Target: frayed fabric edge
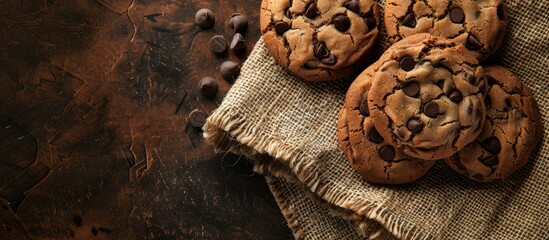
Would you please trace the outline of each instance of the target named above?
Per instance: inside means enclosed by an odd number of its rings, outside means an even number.
[[[419,227],[395,215],[381,205],[377,205],[373,203],[362,203],[345,200],[340,194],[333,193],[326,187],[320,186],[320,179],[313,159],[298,149],[275,140],[256,134],[255,129],[247,124],[245,119],[240,115],[231,111],[230,107],[221,105],[208,119],[204,129],[204,138],[215,146],[217,150],[228,151],[243,155],[254,161],[254,169],[262,172],[266,169],[275,176],[288,178],[288,174],[294,175],[303,184],[307,186],[309,190],[328,202],[343,209],[349,209],[359,216],[363,216],[378,222],[386,229],[397,238],[418,240],[429,239],[435,239],[435,237],[427,233]],[[275,160],[271,162],[279,162],[287,168],[284,172],[283,166],[259,161],[257,155],[267,155]],[[303,231],[296,229],[298,235],[294,236],[299,239]]]

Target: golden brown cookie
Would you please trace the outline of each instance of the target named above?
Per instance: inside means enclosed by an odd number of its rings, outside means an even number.
[[[406,155],[427,160],[435,160],[449,157],[475,139],[481,131],[484,120],[485,112],[484,100],[482,92],[486,87],[486,82],[483,70],[472,53],[463,46],[452,40],[425,34],[417,34],[404,39],[391,47],[381,56],[379,69],[373,74],[372,87],[368,94],[368,107],[375,125],[381,136],[394,146],[403,150]]]
[[[499,66],[484,67],[489,84],[486,99],[487,113],[486,120],[481,133],[475,141],[469,144],[456,154],[445,160],[445,163],[458,172],[476,181],[486,182],[505,178],[525,165],[535,146],[539,143],[543,131],[540,119],[539,108],[528,87],[508,70]]]
[[[338,136],[339,142],[351,166],[367,181],[372,183],[389,184],[402,184],[414,181],[426,174],[429,169],[435,164],[435,161],[426,161],[407,156],[399,149],[392,146],[383,139],[374,126],[371,117],[369,117],[368,108],[364,106],[362,99],[367,93],[370,83],[371,74],[367,70],[361,74],[357,80],[352,84],[346,98],[346,103],[340,114],[338,121]],[[370,69],[375,68],[375,64],[369,68]]]
[[[454,39],[465,46],[469,49],[477,52],[477,58],[481,60],[485,59],[490,55],[495,52],[503,40],[507,27],[508,21],[506,8],[502,0],[425,0],[421,1],[411,0],[386,0],[384,20],[390,42],[396,42],[406,37],[419,33],[429,33],[433,35]]]
[[[354,72],[354,64],[358,62],[375,43],[379,32],[377,27],[380,15],[377,1],[373,0],[305,0],[301,1],[285,0],[263,0],[260,15],[260,23],[266,47],[277,62],[301,78],[311,81],[323,81],[336,79],[348,76]]]

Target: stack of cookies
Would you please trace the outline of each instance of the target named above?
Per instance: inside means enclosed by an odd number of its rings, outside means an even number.
[[[471,0],[437,1],[387,0],[384,21],[389,41],[393,44],[379,59],[364,70],[350,86],[337,123],[339,142],[350,164],[366,181],[384,184],[400,184],[412,182],[427,173],[437,160],[442,160],[454,170],[473,180],[484,182],[503,179],[524,166],[535,146],[541,138],[541,124],[538,106],[528,87],[508,70],[499,66],[481,66],[497,49],[503,40],[508,21],[506,8],[500,0],[475,1]],[[261,15],[261,27],[267,48],[276,61],[298,76],[309,81],[324,81],[342,78],[364,69],[362,62],[374,46],[379,34],[380,12],[375,0],[306,0],[302,1],[280,0],[263,0]]]

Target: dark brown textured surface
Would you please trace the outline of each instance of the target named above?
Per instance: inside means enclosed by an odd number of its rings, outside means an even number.
[[[202,140],[200,132],[188,125],[188,114],[197,107],[209,114],[217,107],[230,86],[220,77],[219,66],[226,58],[241,63],[245,59],[230,53],[224,56],[215,56],[209,49],[209,39],[216,34],[232,37],[229,21],[232,12],[247,14],[250,25],[246,38],[248,53],[260,36],[258,17],[260,1],[143,1],[133,0],[49,1],[0,1],[0,148],[0,235],[2,239],[63,239],[72,237],[76,239],[186,239],[190,238],[229,239],[282,239],[292,237],[262,177],[245,175],[245,161],[236,162],[239,157],[213,153],[212,147]],[[197,86],[201,78],[210,74],[218,81],[220,93],[210,101],[200,94]],[[212,9],[216,19],[214,28],[203,30],[194,24],[195,11],[203,7]]]

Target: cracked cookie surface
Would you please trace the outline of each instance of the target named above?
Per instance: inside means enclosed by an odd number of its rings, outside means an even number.
[[[386,0],[384,21],[390,41],[394,42],[417,33],[429,33],[433,35],[454,39],[458,42],[477,53],[477,58],[482,61],[495,52],[503,40],[508,23],[507,10],[502,0]]]
[[[486,98],[487,113],[486,120],[481,133],[476,140],[451,157],[444,160],[451,168],[473,180],[484,182],[503,179],[524,166],[527,162],[534,148],[540,140],[543,131],[540,118],[539,108],[528,87],[508,70],[499,66],[484,67],[488,81],[488,90]]]
[[[486,80],[483,69],[478,63],[473,53],[460,44],[452,40],[425,34],[417,34],[406,38],[390,47],[382,56],[379,61],[379,65],[373,75],[372,86],[367,97],[369,110],[375,125],[381,136],[394,146],[403,150],[406,155],[427,160],[435,160],[449,157],[475,139],[481,131],[485,115],[485,109],[483,93],[486,89]]]
[[[263,0],[260,15],[260,24],[266,46],[275,61],[303,79],[310,81],[326,81],[346,77],[355,71],[354,64],[360,61],[377,40],[380,13],[377,1],[373,0]]]
[[[426,174],[429,169],[435,164],[435,161],[426,161],[407,156],[399,149],[392,146],[380,136],[374,125],[363,100],[362,97],[366,95],[370,85],[371,73],[367,70],[360,75],[358,79],[351,86],[346,98],[345,105],[340,113],[338,121],[338,136],[339,142],[352,168],[356,170],[365,180],[372,183],[387,184],[402,184],[414,181]]]

